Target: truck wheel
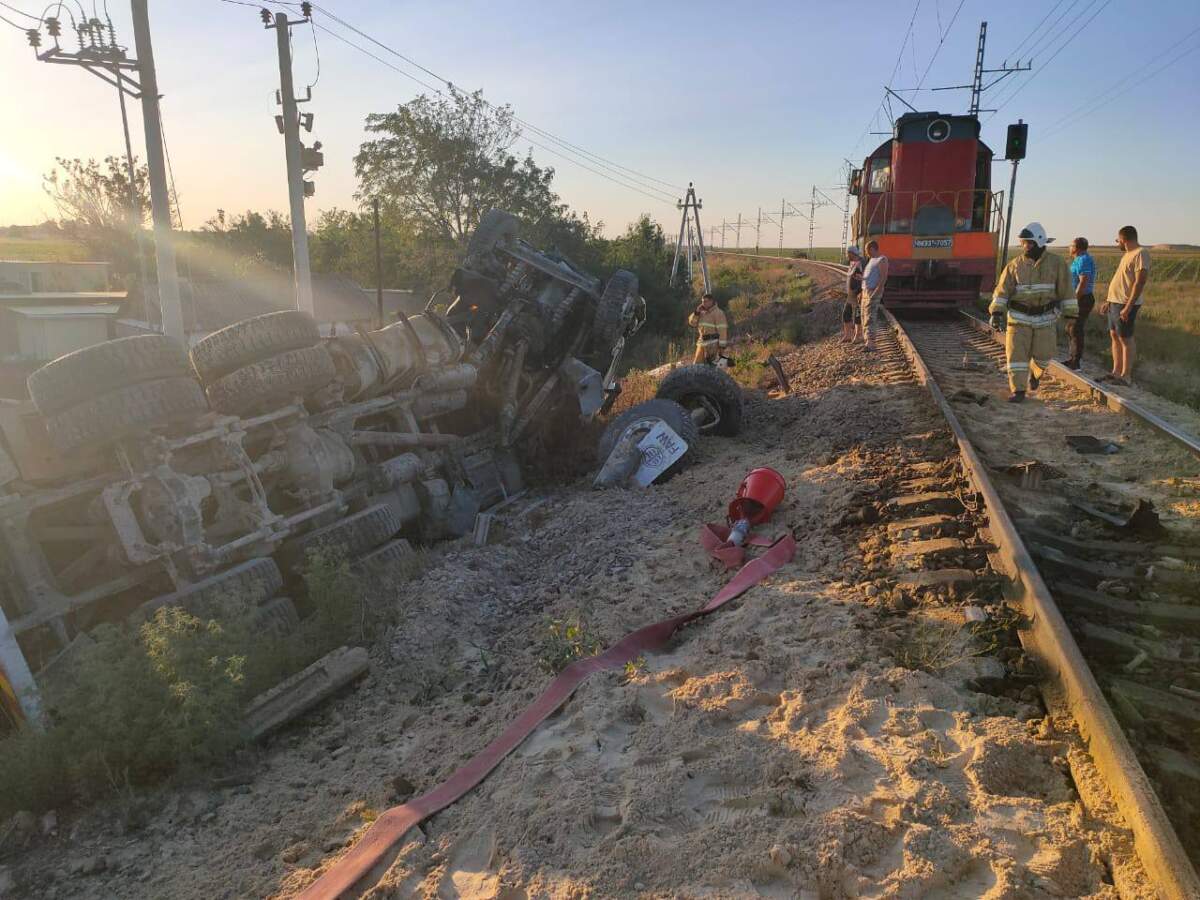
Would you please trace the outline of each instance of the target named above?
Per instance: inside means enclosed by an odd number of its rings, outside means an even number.
[[[130,385],[113,390],[45,418],[47,433],[54,446],[65,454],[84,447],[98,447],[149,428],[189,419],[207,411],[203,390],[193,377],[174,377]]]
[[[593,321],[593,339],[608,349],[618,340],[628,327],[634,311],[634,305],[638,291],[638,279],[635,273],[625,270],[617,270],[608,281],[597,306]]]
[[[743,415],[743,396],[741,388],[732,377],[720,369],[710,365],[693,365],[675,369],[666,376],[657,390],[656,397],[676,401],[691,413],[696,410],[704,410],[707,415],[699,421],[700,433],[724,436],[735,436],[740,432]]]
[[[280,563],[286,571],[298,573],[303,569],[311,552],[331,552],[348,561],[356,559],[389,540],[402,527],[402,523],[391,506],[384,504],[377,504],[313,531],[288,540],[280,550],[278,556]]]
[[[318,345],[284,352],[242,367],[208,384],[206,389],[210,405],[218,412],[237,416],[266,411],[272,407],[312,393],[330,383],[336,376],[335,364],[324,346]]]
[[[154,598],[143,604],[130,615],[130,621],[136,624],[149,620],[158,609],[170,606],[179,606],[198,618],[207,619],[218,617],[226,603],[237,603],[236,609],[253,609],[281,589],[283,584],[281,572],[274,560],[268,557],[251,559],[175,592]]]
[[[598,447],[598,457],[602,466],[626,432],[649,432],[658,421],[663,421],[688,444],[688,451],[659,477],[659,481],[668,480],[692,462],[697,456],[700,431],[698,427],[687,411],[676,401],[665,399],[654,399],[634,406],[619,415],[609,423],[602,435]]]
[[[187,354],[181,343],[167,336],[154,334],[125,337],[83,348],[60,357],[36,370],[28,376],[27,387],[34,404],[43,416],[49,416],[119,388],[148,381],[191,375]]]
[[[317,322],[307,313],[294,310],[286,310],[253,317],[226,327],[209,335],[197,343],[191,350],[191,363],[200,378],[206,385],[241,368],[276,355],[313,346],[321,342]]]
[[[510,213],[497,209],[491,209],[485,213],[468,241],[467,254],[469,258],[486,256],[498,247],[510,244],[516,240],[519,230],[519,220]]]

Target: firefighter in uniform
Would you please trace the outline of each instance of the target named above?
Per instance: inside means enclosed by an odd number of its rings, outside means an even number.
[[[996,286],[989,309],[993,328],[1001,331],[1007,319],[1005,348],[1009,381],[1011,391],[1010,402],[1023,402],[1027,390],[1036,390],[1056,347],[1056,324],[1059,318],[1077,318],[1079,305],[1071,289],[1069,271],[1063,259],[1046,251],[1051,240],[1040,223],[1032,222],[1018,233],[1025,252],[1007,264]]]
[[[694,364],[708,363],[719,364],[724,359],[728,341],[728,323],[725,313],[717,305],[711,293],[704,293],[700,303],[689,317],[689,325],[697,328],[698,336],[694,360]]]

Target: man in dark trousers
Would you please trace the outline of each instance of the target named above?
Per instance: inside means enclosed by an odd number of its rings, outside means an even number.
[[[848,264],[845,283],[846,289],[846,300],[842,312],[842,343],[852,343],[861,337],[861,297],[863,262],[858,247],[852,245],[846,251]]]
[[[1076,237],[1072,243],[1070,252],[1072,259],[1070,271],[1074,295],[1078,303],[1078,315],[1075,319],[1067,318],[1066,325],[1069,342],[1069,355],[1064,364],[1075,371],[1080,368],[1084,347],[1086,321],[1095,304],[1094,294],[1096,275],[1095,261],[1089,252],[1089,241],[1083,237]]]

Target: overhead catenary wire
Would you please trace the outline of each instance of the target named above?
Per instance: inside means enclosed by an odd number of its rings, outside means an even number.
[[[1019,54],[1026,44],[1034,35],[1038,34],[1041,27],[1062,4],[1066,0],[1057,0],[1057,2],[1052,6],[1038,23],[1031,29],[1014,49],[1005,58],[1006,62],[1009,58],[1019,60]]]
[[[1155,53],[1154,58],[1133,71],[1121,77],[1107,89],[1095,95],[1060,118],[1057,124],[1045,133],[1042,139],[1046,140],[1064,131],[1088,115],[1150,79],[1196,51],[1200,50],[1200,42],[1185,49],[1144,75],[1140,75],[1200,32],[1199,26],[1164,50]]]
[[[992,102],[1007,103],[1031,80],[1074,38],[1074,33],[1062,44],[1056,42],[1073,27],[1076,21],[1092,9],[1101,0],[1087,0],[1084,7],[1071,18],[1072,11],[1079,0],[1073,1],[1044,32],[1029,50],[1027,54],[1031,61],[1040,50],[1057,47],[1051,57],[1034,71],[1029,77],[1023,80],[1013,79],[1003,86],[992,99]],[[1076,34],[1086,27],[1086,23],[1076,30]]]
[[[620,180],[581,161],[540,143],[524,135],[525,141],[547,152],[560,157],[613,183],[664,204],[674,205],[675,198],[664,194],[653,194],[639,186]],[[392,63],[340,34],[322,25],[316,25],[317,28],[341,42],[361,52],[390,69],[440,96],[445,96],[445,92],[442,88],[435,86]]]
[[[676,190],[683,190],[682,185],[667,181],[626,166],[588,150],[526,120],[514,115],[514,121],[550,141],[590,159],[594,164],[618,170],[625,173],[624,177],[632,181],[649,181]],[[448,87],[455,88],[454,82],[440,75],[411,57],[399,51],[343,19],[323,5],[314,4],[314,8],[342,26],[374,44]],[[482,101],[489,106],[495,108],[494,104],[486,100]]]
[[[1036,70],[1012,93],[996,107],[989,118],[994,116],[1014,99],[1046,69],[1071,43],[1077,37],[1111,4],[1112,0],[1105,0],[1087,20],[1065,40],[1046,62]]]

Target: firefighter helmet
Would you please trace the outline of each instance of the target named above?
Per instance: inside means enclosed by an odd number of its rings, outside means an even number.
[[[1021,230],[1018,236],[1019,240],[1031,240],[1035,242],[1038,247],[1044,247],[1055,239],[1047,237],[1044,227],[1039,222],[1031,222]]]

